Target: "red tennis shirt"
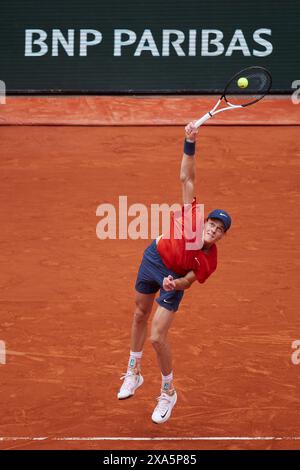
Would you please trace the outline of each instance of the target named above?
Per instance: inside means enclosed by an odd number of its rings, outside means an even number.
[[[197,210],[196,198],[191,204],[183,206],[182,211],[172,213],[170,219],[170,228],[169,232],[163,235],[158,242],[157,247],[159,253],[163,261],[167,268],[182,276],[186,275],[189,271],[193,270],[199,283],[204,283],[209,276],[216,270],[217,264],[217,248],[215,244],[211,246],[208,252],[204,252],[201,248],[202,244],[202,236],[204,220],[203,215],[199,226],[199,210],[196,216]],[[187,225],[190,225],[192,232],[189,232]],[[197,248],[196,240],[198,240],[198,245],[201,249]],[[191,247],[196,249],[187,249]],[[181,234],[180,238],[178,234]]]

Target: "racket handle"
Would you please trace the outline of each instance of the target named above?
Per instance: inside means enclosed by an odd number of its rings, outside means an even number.
[[[195,125],[196,128],[200,127],[203,124],[209,119],[213,116],[209,113],[206,114],[196,121],[194,125]]]

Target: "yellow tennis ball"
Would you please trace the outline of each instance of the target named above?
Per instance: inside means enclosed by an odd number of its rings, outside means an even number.
[[[238,79],[237,83],[238,87],[243,88],[247,88],[248,86],[248,79],[244,77],[242,77]]]

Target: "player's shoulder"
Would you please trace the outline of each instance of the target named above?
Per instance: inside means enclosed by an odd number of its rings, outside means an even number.
[[[209,249],[203,249],[203,247],[200,251],[204,254],[208,256],[216,256],[217,254],[217,247],[215,243],[211,245]]]
[[[205,251],[201,250],[202,252],[203,259],[208,266],[210,266],[211,271],[213,271],[216,269],[217,265],[218,256],[217,255],[217,249],[216,244],[214,244],[210,247],[209,251]]]
[[[211,246],[210,253],[210,258],[214,260],[215,263],[217,263],[217,259],[218,249],[215,243]]]

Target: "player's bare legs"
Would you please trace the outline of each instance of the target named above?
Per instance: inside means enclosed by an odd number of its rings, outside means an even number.
[[[134,312],[132,324],[130,349],[130,355],[126,374],[121,377],[124,381],[118,393],[118,399],[124,399],[133,396],[136,390],[143,382],[143,378],[141,374],[141,361],[143,348],[147,334],[147,326],[149,317],[152,309],[155,293],[151,294],[144,294],[137,292],[135,301],[136,305]]]
[[[153,346],[156,352],[159,365],[161,372],[163,376],[167,376],[171,374],[172,370],[172,357],[171,350],[169,344],[167,340],[167,334],[170,327],[173,321],[174,317],[174,312],[159,306],[156,311],[153,318],[151,328],[151,335],[150,339]]]
[[[156,311],[151,326],[151,342],[156,352],[158,361],[162,375],[162,380],[161,393],[158,399],[158,403],[153,412],[152,417],[152,421],[158,424],[163,423],[168,420],[171,415],[172,410],[177,400],[177,395],[173,385],[172,358],[170,346],[167,340],[167,335],[170,327],[174,319],[174,311],[170,311],[160,306]]]
[[[147,334],[147,327],[149,316],[150,316],[154,300],[155,294],[143,294],[137,292],[135,301],[136,305],[133,318],[131,334],[131,351],[142,351],[145,341]]]

